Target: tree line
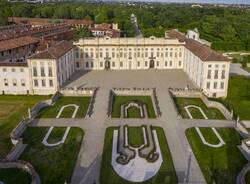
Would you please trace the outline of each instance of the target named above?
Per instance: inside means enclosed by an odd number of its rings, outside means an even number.
[[[217,50],[228,51],[250,50],[250,11],[246,9],[206,6],[202,8],[193,8],[189,5],[169,4],[138,4],[133,6],[122,4],[105,4],[71,3],[32,4],[26,3],[15,3],[9,4],[4,0],[0,0],[0,24],[5,25],[7,21],[6,17],[11,16],[62,19],[89,19],[93,20],[97,23],[105,22],[110,23],[114,22],[118,23],[125,36],[134,36],[134,27],[130,20],[130,16],[133,12],[137,17],[139,26],[145,38],[153,35],[159,37],[164,36],[165,30],[176,28],[184,32],[188,29],[192,29],[196,27],[200,30],[201,37],[213,43],[212,47]]]

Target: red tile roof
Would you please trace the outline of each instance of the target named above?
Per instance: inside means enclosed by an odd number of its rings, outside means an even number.
[[[0,41],[0,52],[5,51],[12,49],[19,48],[27,45],[34,44],[38,43],[39,41],[39,40],[34,38],[30,36],[26,36],[24,37],[20,37],[7,40]]]
[[[28,67],[27,62],[10,62],[6,61],[8,62],[0,62],[0,67],[3,67],[1,66],[6,67]]]
[[[177,38],[179,41],[187,43],[184,46],[197,56],[203,61],[230,61],[230,59],[217,52],[213,50],[209,47],[195,40],[187,38],[184,34],[176,30],[171,30],[167,32],[167,36],[171,38]]]
[[[31,59],[57,59],[64,55],[65,54],[73,48],[75,47],[71,42],[65,41],[61,41],[52,46],[47,49],[46,50],[39,53],[37,53],[29,57]]]

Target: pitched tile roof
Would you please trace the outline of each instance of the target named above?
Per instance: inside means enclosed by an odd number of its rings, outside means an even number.
[[[184,34],[176,30],[171,30],[166,33],[168,37],[173,38],[177,38],[179,41],[187,43],[184,46],[197,56],[203,61],[230,61],[230,59],[215,51],[209,47],[195,40],[187,38]]]
[[[39,53],[37,53],[29,57],[29,59],[57,59],[64,55],[65,54],[73,48],[75,47],[72,43],[64,40],[57,43],[45,50]]]
[[[39,40],[34,38],[30,36],[26,36],[24,37],[20,37],[7,40],[0,41],[0,52],[5,51],[12,49],[13,49],[25,46],[30,44],[34,44],[39,42]]]
[[[0,62],[0,67],[28,67],[27,62],[11,62],[5,61],[7,62]]]

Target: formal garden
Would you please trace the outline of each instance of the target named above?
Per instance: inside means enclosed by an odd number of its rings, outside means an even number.
[[[112,106],[112,115],[110,115],[114,118],[120,118],[122,115],[126,117],[124,118],[141,118],[145,117],[152,118],[156,118],[156,115],[151,97],[152,96],[120,96],[114,95]]]
[[[62,96],[64,97],[60,97],[53,106],[48,107],[41,110],[38,115],[37,118],[72,118],[73,113],[74,114],[74,118],[84,118],[87,112],[89,105],[91,97],[70,97]]]
[[[214,132],[209,128],[199,128],[204,138],[207,142],[211,144],[211,145],[204,144],[199,134],[195,128],[191,128],[186,131],[187,138],[196,158],[205,178],[208,184],[217,183],[221,183],[234,184],[237,176],[246,163],[248,162],[240,151],[237,146],[241,144],[242,139],[238,132],[233,128],[216,128],[217,131],[222,138],[225,143],[215,147],[210,146],[212,145],[217,145],[220,141]],[[248,178],[246,182],[250,182]]]
[[[208,108],[200,98],[190,98],[176,97],[178,98],[174,98],[175,103],[178,110],[182,118],[190,118],[188,113],[187,110],[191,113],[193,119],[204,119],[204,115],[202,113],[203,111],[205,115],[206,115],[208,119],[225,119],[225,118],[221,112],[218,109],[214,108]]]
[[[144,184],[157,183],[165,184],[170,183],[168,184],[178,183],[178,181],[171,156],[166,138],[163,129],[159,127],[152,127],[150,128],[145,126],[139,127],[132,127],[128,126],[130,127],[125,127],[125,132],[128,131],[128,136],[129,144],[127,148],[125,145],[124,150],[118,153],[117,150],[120,150],[120,141],[118,144],[120,134],[119,129],[122,127],[111,127],[106,129],[105,139],[103,151],[102,160],[100,179],[100,184],[123,184],[136,183],[139,181]],[[152,156],[144,158],[143,153],[140,153],[140,149],[144,149],[145,143],[145,131],[149,131],[150,129],[152,134],[153,135],[156,147],[154,153],[150,152]],[[148,173],[155,173],[150,177],[143,174],[142,175],[143,171],[151,171]],[[122,157],[122,153],[126,154],[131,153],[131,158],[127,160],[124,154]],[[141,181],[142,178],[148,178],[144,180],[146,181]],[[136,170],[139,169],[140,171]]]
[[[23,117],[27,117],[28,113],[28,108],[30,108],[40,101],[50,98],[47,96],[30,96],[24,95],[26,96],[18,95],[19,96],[11,95],[3,95],[5,96],[0,95],[0,147],[0,158],[4,158],[9,152],[13,146],[10,139],[10,132],[16,127],[19,122]]]
[[[31,163],[39,175],[42,183],[70,183],[71,178],[77,158],[80,147],[84,134],[84,132],[79,128],[71,128],[67,137],[64,143],[57,146],[52,147],[48,147],[43,144],[42,141],[47,132],[49,128],[29,127],[23,134],[24,143],[28,145],[21,156],[20,159]],[[57,127],[54,131],[49,138],[49,143],[55,143],[60,140],[66,128],[61,128]]]

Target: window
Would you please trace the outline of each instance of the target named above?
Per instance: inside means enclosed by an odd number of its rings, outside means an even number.
[[[137,65],[139,68],[140,66],[140,62],[138,60]]]
[[[16,71],[15,68],[12,68],[12,72],[15,72]]]
[[[165,66],[167,67],[168,66],[168,62],[166,60],[165,62]]]
[[[37,68],[35,67],[33,67],[33,76],[36,77],[37,77]]]
[[[43,79],[41,80],[42,84],[42,87],[45,87],[46,85],[45,80]]]
[[[50,87],[53,87],[53,80],[49,80],[49,83]]]
[[[21,86],[25,87],[25,79],[21,79]]]
[[[8,86],[8,79],[4,79],[4,85],[7,86]]]
[[[80,66],[79,62],[76,62],[76,67],[79,68]]]
[[[38,87],[38,80],[36,78],[34,81],[34,86],[37,87]]]
[[[41,76],[45,76],[45,74],[44,67],[41,67]]]
[[[22,68],[20,68],[20,72],[24,72],[24,69]]]
[[[7,72],[7,68],[3,68],[3,72]]]
[[[172,61],[170,61],[170,67],[172,67]]]
[[[181,67],[182,63],[183,62],[179,61],[179,67]]]
[[[145,61],[145,67],[149,66],[148,65],[147,61]]]
[[[86,69],[87,68],[89,67],[89,63],[87,61],[85,64]]]
[[[48,71],[49,70],[48,72],[49,74],[49,77],[52,77],[52,67],[49,67]]]
[[[211,79],[211,70],[208,70],[207,77],[207,79]]]
[[[182,52],[179,52],[179,57],[182,57]]]
[[[159,65],[159,61],[156,62],[157,68]]]
[[[218,79],[218,70],[215,70],[214,77],[214,79]]]
[[[13,86],[17,86],[17,80],[15,79],[13,79]]]
[[[225,79],[225,70],[222,70],[221,77],[221,79]]]
[[[224,89],[224,82],[221,82],[220,89]]]
[[[103,62],[100,62],[100,67],[103,67]]]
[[[120,67],[123,67],[123,62],[120,62]]]
[[[217,89],[217,82],[214,82],[214,89]]]
[[[94,66],[93,62],[91,62],[91,68],[95,67]]]
[[[210,82],[207,82],[207,87],[205,88],[210,89]]]
[[[115,62],[112,62],[112,67],[115,67]]]

